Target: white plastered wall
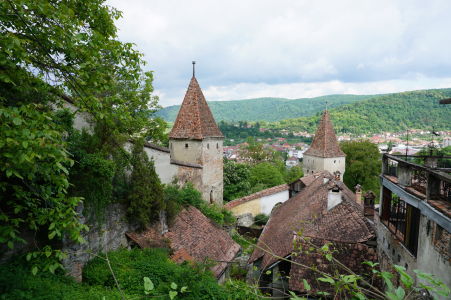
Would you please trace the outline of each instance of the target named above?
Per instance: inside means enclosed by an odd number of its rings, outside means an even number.
[[[325,170],[330,172],[332,175],[336,171],[340,171],[341,175],[341,178],[343,178],[345,171],[345,157],[325,158],[308,155],[304,154],[303,163],[303,168],[304,176]]]

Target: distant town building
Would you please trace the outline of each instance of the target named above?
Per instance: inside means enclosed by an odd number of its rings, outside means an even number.
[[[286,163],[285,163],[288,168],[292,167],[297,166],[299,165],[299,161],[297,157],[293,156],[292,156],[288,158],[287,157]]]

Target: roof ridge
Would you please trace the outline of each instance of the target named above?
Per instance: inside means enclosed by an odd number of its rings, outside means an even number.
[[[304,154],[309,155],[327,158],[330,157],[342,157],[346,156],[344,152],[340,149],[332,123],[327,109],[323,113],[319,123],[314,137],[312,143],[309,148]]]
[[[195,76],[193,76],[190,82],[172,129],[169,135],[170,138],[175,139],[190,139],[201,140],[208,137],[224,138],[215,121],[212,113],[208,105],[198,82]]]

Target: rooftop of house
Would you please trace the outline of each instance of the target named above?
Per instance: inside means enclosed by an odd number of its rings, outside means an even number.
[[[241,198],[236,199],[225,204],[223,208],[229,209],[250,201],[281,192],[289,189],[289,185],[287,184],[282,184],[277,186],[266,189],[255,193]]]
[[[142,232],[128,232],[127,236],[139,246],[143,248],[152,247],[164,245],[164,241],[169,241],[169,246],[174,252],[171,258],[174,261],[179,263],[188,260],[193,260],[201,263],[211,261],[217,263],[210,269],[217,278],[222,275],[227,266],[227,262],[231,261],[236,256],[241,247],[231,238],[227,232],[215,224],[197,209],[193,207],[189,207],[182,210],[177,216],[174,221],[169,227],[166,233],[160,235],[160,230],[158,225],[153,226]]]
[[[326,109],[323,114],[311,145],[308,149],[303,155],[308,155],[326,158],[333,157],[344,157],[345,153],[340,149],[331,120],[330,119],[329,113]]]
[[[313,238],[321,238],[334,242],[355,243],[364,242],[374,237],[374,230],[363,214],[363,207],[355,201],[355,194],[340,181],[336,181],[333,175],[326,171],[307,176],[311,179],[304,181],[308,183],[304,189],[272,211],[272,214],[259,239],[256,250],[252,254],[249,261],[251,263],[262,257],[261,268],[266,268],[278,260],[272,253],[280,257],[285,257],[293,252],[293,237],[302,230],[303,235]],[[330,189],[337,186],[341,189],[341,203],[328,210],[328,196]]]
[[[169,135],[170,138],[175,139],[188,139],[201,140],[207,138],[224,138],[224,137],[217,125],[211,112],[196,78],[193,76],[191,80],[173,127]]]

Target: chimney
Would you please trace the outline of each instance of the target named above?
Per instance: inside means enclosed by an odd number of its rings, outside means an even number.
[[[360,184],[357,184],[355,187],[355,193],[356,197],[355,199],[356,203],[357,203],[363,206],[362,199],[362,188]]]
[[[341,189],[335,182],[334,185],[330,188],[329,189],[327,203],[327,210],[330,210],[342,202],[342,194]]]
[[[373,218],[375,213],[375,200],[376,196],[372,191],[368,191],[363,197],[364,197],[364,216],[371,218]]]

